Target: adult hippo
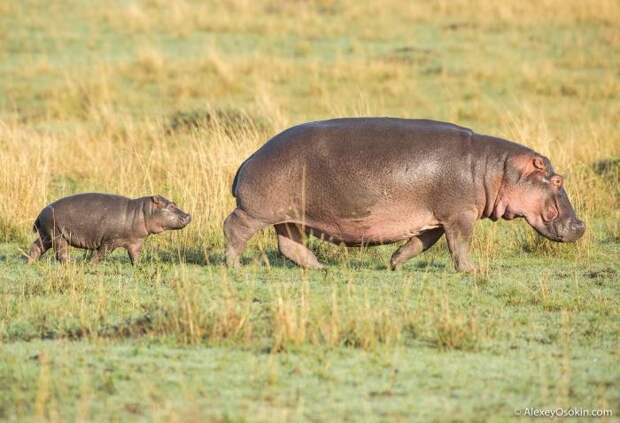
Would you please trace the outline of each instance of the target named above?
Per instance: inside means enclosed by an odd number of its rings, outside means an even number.
[[[555,173],[549,159],[522,145],[495,137],[478,134],[466,128],[438,121],[388,118],[344,118],[302,124],[288,129],[272,138],[241,165],[233,182],[232,192],[237,201],[237,207],[223,223],[227,242],[226,259],[229,266],[237,266],[247,241],[259,230],[269,225],[275,225],[280,253],[299,265],[314,269],[323,267],[304,243],[304,234],[313,234],[331,242],[354,246],[384,244],[407,240],[391,257],[392,269],[431,247],[444,233],[457,271],[471,271],[475,269],[470,259],[469,247],[475,220],[485,218],[493,219],[523,217],[541,235],[558,242],[574,242],[584,234],[585,224],[577,218],[563,186],[563,178]]]

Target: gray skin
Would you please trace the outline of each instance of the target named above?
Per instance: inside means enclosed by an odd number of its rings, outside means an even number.
[[[117,195],[93,193],[84,193],[62,198],[44,208],[36,219],[33,229],[38,235],[31,247],[27,262],[32,263],[48,250],[53,247],[58,261],[65,262],[69,259],[68,246],[89,250],[93,253],[90,261],[97,263],[107,254],[120,247],[126,249],[132,264],[137,264],[144,240],[150,235],[160,233],[166,230],[179,230],[191,222],[191,215],[178,208],[175,203],[159,195],[132,199]]]
[[[524,146],[499,138],[477,134],[469,129],[438,121],[385,118],[345,118],[301,124],[286,130],[270,140],[241,165],[234,180],[232,191],[238,206],[224,221],[224,231],[227,241],[226,259],[229,266],[236,267],[247,242],[258,230],[270,225],[275,225],[280,253],[299,265],[308,268],[323,268],[315,256],[305,245],[305,235],[312,234],[330,242],[352,246],[385,244],[406,241],[391,257],[392,270],[431,247],[444,233],[457,271],[474,271],[469,251],[475,220],[486,218],[494,220],[522,217],[540,234],[555,241],[571,242],[581,238],[586,225],[577,218],[563,186],[563,178],[556,174],[547,158]]]

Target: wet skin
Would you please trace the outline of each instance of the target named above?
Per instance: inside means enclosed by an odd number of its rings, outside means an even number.
[[[149,235],[161,233],[166,230],[179,230],[191,222],[191,215],[178,208],[175,203],[159,195],[132,199],[111,194],[85,193],[62,198],[44,208],[36,219],[33,230],[38,234],[31,247],[27,262],[32,263],[52,247],[55,251],[56,257],[60,262],[66,262],[69,258],[68,246],[89,250],[92,252],[91,261],[96,263],[116,248],[125,248],[133,265],[138,262],[143,242]]]
[[[227,264],[235,267],[247,241],[260,229],[273,224],[277,233],[280,252],[298,265],[309,268],[323,267],[304,243],[306,234],[313,234],[325,240],[350,246],[385,244],[406,241],[392,256],[391,265],[393,269],[432,246],[444,233],[457,271],[474,271],[474,266],[470,259],[469,246],[476,220],[523,217],[542,235],[555,241],[568,242],[580,239],[586,226],[577,218],[563,186],[562,177],[556,174],[547,158],[522,145],[495,137],[477,134],[466,128],[437,121],[382,118],[348,118],[306,123],[290,128],[271,139],[241,165],[234,180],[232,190],[238,205],[223,223],[227,243]]]

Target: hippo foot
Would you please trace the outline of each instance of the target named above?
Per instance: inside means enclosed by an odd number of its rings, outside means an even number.
[[[240,268],[240,261],[238,257],[237,258],[233,258],[227,257],[226,260],[226,265],[227,267],[232,269],[236,269]]]
[[[457,272],[473,274],[478,273],[478,268],[472,264],[470,263],[466,263],[468,264],[457,264],[456,267]]]
[[[307,265],[303,266],[304,269],[309,270],[326,270],[326,266],[323,265],[319,263],[320,264],[315,264]]]

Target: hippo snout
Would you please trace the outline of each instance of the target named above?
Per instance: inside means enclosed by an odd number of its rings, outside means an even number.
[[[571,218],[573,219],[562,221],[558,221],[554,224],[556,236],[548,237],[556,241],[563,242],[574,242],[581,238],[585,231],[586,227],[584,222],[576,218]]]
[[[576,241],[582,237],[585,232],[586,226],[584,222],[578,219],[574,219],[570,224],[568,233],[563,237],[563,241],[568,242],[572,242]]]
[[[177,222],[178,228],[183,228],[189,224],[191,222],[192,218],[191,214],[183,212],[182,213],[177,215]]]

